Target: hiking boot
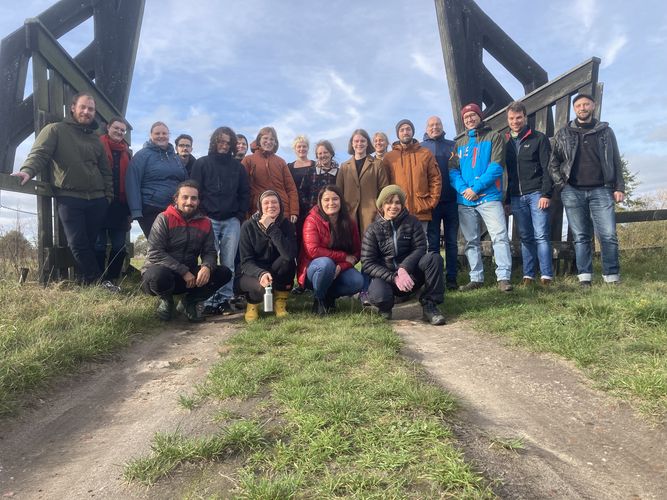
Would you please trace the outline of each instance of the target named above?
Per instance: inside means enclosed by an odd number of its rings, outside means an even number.
[[[291,292],[287,291],[275,291],[274,305],[275,317],[279,318],[288,316],[287,306],[288,298]]]
[[[523,277],[521,282],[522,286],[532,286],[535,282],[534,278],[530,277]]]
[[[259,314],[260,304],[247,303],[246,307],[246,311],[244,317],[245,321],[249,323],[258,320]]]
[[[547,287],[553,284],[553,280],[552,278],[542,277],[540,281],[543,286],[547,286]]]
[[[99,287],[111,293],[115,293],[116,294],[121,293],[121,288],[110,281],[108,280],[107,280],[100,282]]]
[[[441,313],[436,304],[430,302],[426,302],[423,306],[423,320],[428,323],[432,325],[444,325],[446,321],[444,317]]]
[[[183,297],[175,309],[180,313],[184,314],[189,322],[197,323],[204,321],[204,317],[201,315],[196,301],[190,300],[186,297]]]
[[[160,320],[165,321],[169,321],[173,318],[174,305],[174,301],[172,296],[165,298],[161,298],[157,307],[157,315]]]
[[[579,282],[580,287],[584,290],[590,290],[592,287],[592,282],[589,280],[585,280]]]
[[[378,312],[381,317],[386,320],[391,320],[392,318],[392,310],[388,310],[384,311],[385,310],[379,310]]]
[[[366,291],[361,291],[363,292],[359,292],[359,299],[362,306],[365,307],[371,306],[371,301],[370,303],[368,292]]]
[[[446,284],[446,289],[451,291],[455,291],[459,289],[456,279],[447,279]]]
[[[470,291],[481,288],[485,285],[484,284],[483,282],[474,281],[470,281],[468,284],[460,286],[458,289],[460,291]]]
[[[499,280],[498,283],[498,289],[502,292],[510,292],[513,290],[513,286],[511,284],[509,280]]]
[[[291,291],[291,294],[296,295],[300,295],[304,293],[305,292],[305,288],[302,287],[298,284],[294,286]]]

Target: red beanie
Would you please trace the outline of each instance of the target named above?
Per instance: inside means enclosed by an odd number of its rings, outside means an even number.
[[[461,117],[463,118],[464,115],[469,112],[475,112],[482,120],[483,116],[480,106],[474,103],[472,103],[465,105],[461,110]]]

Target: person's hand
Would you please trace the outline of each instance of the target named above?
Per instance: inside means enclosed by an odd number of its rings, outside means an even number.
[[[399,267],[397,274],[394,281],[398,289],[403,292],[407,292],[411,291],[414,286],[414,282],[407,271],[403,268]]]
[[[205,286],[210,280],[211,271],[208,266],[202,266],[199,271],[196,278],[196,286],[201,287]]]
[[[184,276],[183,274],[183,278],[186,284],[186,288],[194,288],[196,284],[196,278],[189,270]]]
[[[259,220],[260,223],[266,228],[268,228],[271,224],[275,222],[275,218],[270,216],[267,214],[262,214],[262,215]]]
[[[504,204],[504,210],[505,216],[509,216],[512,215],[512,209],[510,204]]]
[[[479,197],[471,188],[467,188],[462,194],[462,195],[466,200],[470,201],[474,201],[478,199]]]
[[[541,210],[545,210],[549,208],[551,200],[550,199],[545,197],[541,197],[538,201],[538,208]]]
[[[13,173],[10,175],[15,176],[20,178],[20,185],[24,185],[30,180],[30,176],[29,174],[25,172],[19,171],[20,172]]]
[[[341,269],[340,265],[336,265],[334,279],[336,279],[339,275],[341,271]]]
[[[268,272],[266,272],[260,276],[259,281],[259,282],[262,287],[266,287],[270,284],[272,284],[272,275]]]
[[[353,266],[357,263],[357,260],[355,256],[353,255],[346,255],[345,260]]]
[[[625,197],[624,193],[619,191],[615,191],[613,194],[615,202],[618,203],[623,203]]]
[[[290,222],[294,223],[295,224],[297,222],[298,218],[299,217],[295,215],[291,215],[290,218]]]

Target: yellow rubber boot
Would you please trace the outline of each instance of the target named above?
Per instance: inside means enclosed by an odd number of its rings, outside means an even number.
[[[260,304],[255,304],[247,303],[246,310],[244,317],[246,322],[251,322],[256,321],[259,317],[259,312]]]
[[[289,291],[277,291],[275,293],[274,308],[276,317],[279,318],[284,317],[288,315],[287,307],[287,303],[289,295]]]

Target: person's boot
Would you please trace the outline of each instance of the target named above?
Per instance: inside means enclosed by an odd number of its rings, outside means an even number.
[[[169,296],[167,297],[161,297],[157,307],[157,315],[160,320],[164,321],[168,321],[172,319],[174,308],[174,303],[173,296]]]
[[[287,303],[290,293],[289,291],[276,291],[275,294],[274,305],[274,309],[276,317],[279,318],[284,317],[288,315],[287,307]]]
[[[204,321],[204,318],[201,314],[197,305],[197,301],[192,298],[188,298],[187,295],[182,298],[177,307],[177,311],[185,315],[188,321],[191,322],[196,323]]]
[[[259,314],[260,304],[247,303],[246,308],[245,316],[244,317],[246,322],[250,323],[255,321],[259,319]]]
[[[445,319],[438,308],[436,304],[432,302],[425,302],[423,306],[423,320],[433,325],[445,325]]]

